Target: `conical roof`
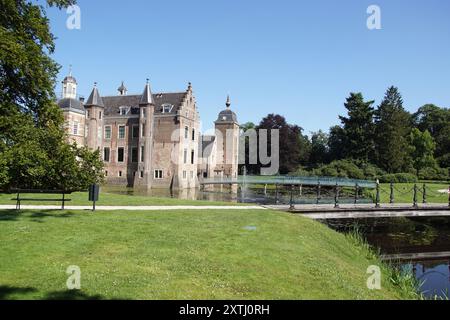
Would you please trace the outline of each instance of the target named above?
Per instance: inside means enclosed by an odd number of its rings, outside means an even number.
[[[96,83],[88,99],[85,104],[85,106],[97,106],[104,107],[104,104],[102,99],[97,88]]]

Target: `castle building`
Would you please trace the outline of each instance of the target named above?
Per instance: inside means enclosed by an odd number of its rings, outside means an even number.
[[[239,126],[236,115],[231,109],[229,96],[224,110],[220,112],[215,123],[215,135],[204,136],[200,132],[200,118],[192,87],[190,83],[185,91],[174,93],[153,93],[148,79],[142,94],[128,96],[128,91],[123,82],[118,89],[117,96],[101,96],[96,83],[87,101],[77,97],[77,82],[71,72],[63,81],[63,94],[57,105],[63,110],[67,135],[70,142],[75,142],[80,146],[86,146],[93,150],[100,150],[105,166],[106,184],[132,187],[184,189],[198,187],[201,179],[217,177],[224,178],[238,177],[238,156]]]

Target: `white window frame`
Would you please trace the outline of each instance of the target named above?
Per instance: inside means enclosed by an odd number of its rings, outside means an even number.
[[[164,179],[164,171],[161,169],[155,169],[154,172],[154,179],[159,180]]]
[[[112,126],[108,125],[109,126],[105,126],[104,129],[104,135],[105,139],[110,140],[112,136]],[[109,136],[108,138],[107,132],[107,128],[109,128]]]
[[[172,112],[173,106],[172,104],[163,104],[162,107],[162,113],[168,113]]]
[[[122,140],[126,139],[126,125],[119,125],[118,128],[118,139]],[[121,130],[119,129],[123,127],[124,129],[124,134],[123,138],[120,136]]]
[[[79,123],[78,121],[74,121],[73,123],[72,130],[73,135],[78,135],[79,133]]]

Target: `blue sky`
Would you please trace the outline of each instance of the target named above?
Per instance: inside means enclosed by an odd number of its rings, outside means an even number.
[[[79,83],[79,93],[88,96],[94,82],[98,82],[101,95],[113,95],[123,79],[130,93],[142,93],[147,76],[151,79],[153,92],[185,91],[188,81],[192,82],[205,129],[210,128],[218,113],[224,106],[227,94],[231,95],[232,107],[237,113],[240,122],[258,122],[269,113],[281,113],[290,122],[302,126],[307,134],[339,123],[337,115],[346,113],[343,104],[350,92],[362,92],[367,100],[375,100],[378,105],[389,85],[398,86],[404,98],[406,110],[413,111],[427,102],[446,107],[450,107],[450,0],[370,0],[316,0],[312,1],[290,0],[267,1],[263,0],[170,0],[158,1],[140,0],[118,1],[96,0],[77,0],[81,10],[81,30],[66,29],[67,12],[54,9],[48,11],[53,32],[57,38],[54,59],[63,66],[59,81],[67,74],[69,64],[73,64],[73,72]],[[370,30],[366,27],[367,7],[376,3],[381,9],[382,30]]]

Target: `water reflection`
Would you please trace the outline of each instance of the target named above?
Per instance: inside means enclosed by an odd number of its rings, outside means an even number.
[[[347,232],[357,226],[370,244],[379,249],[382,255],[391,256],[400,267],[412,269],[416,277],[422,284],[420,290],[427,298],[441,297],[446,299],[450,290],[450,217],[418,218],[398,218],[329,220],[324,222],[334,229],[343,232]]]

